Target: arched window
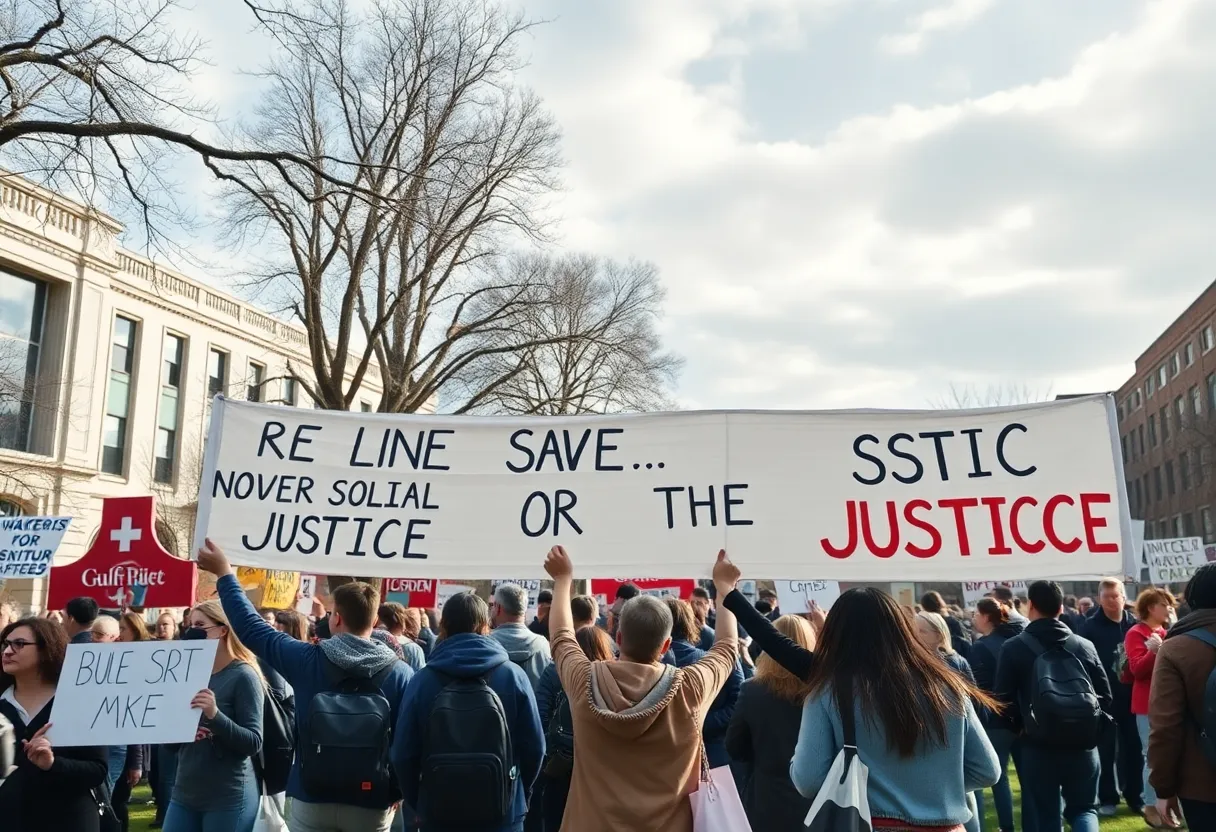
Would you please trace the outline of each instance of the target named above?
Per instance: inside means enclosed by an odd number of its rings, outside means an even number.
[[[10,499],[0,497],[0,517],[19,516],[26,514],[26,509],[22,504]]]

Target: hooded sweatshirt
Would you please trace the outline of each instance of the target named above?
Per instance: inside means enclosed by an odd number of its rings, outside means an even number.
[[[736,666],[736,639],[719,639],[702,660],[681,669],[660,663],[642,664],[622,659],[610,662],[591,662],[579,647],[572,629],[564,628],[552,633],[552,646],[563,688],[568,694],[577,742],[595,750],[592,754],[575,754],[571,786],[560,832],[692,832],[692,815],[688,795],[698,787],[700,762],[700,735],[705,713]]]
[[[462,829],[462,832],[495,832],[512,829],[524,820],[532,786],[539,772],[544,754],[544,740],[532,686],[521,668],[511,662],[507,653],[494,638],[471,633],[448,636],[437,643],[425,667],[417,673],[407,689],[396,725],[390,759],[399,779],[404,801],[417,812],[422,832],[441,832],[443,827],[428,824],[428,806],[426,792],[420,790],[421,768],[428,751],[425,746],[426,728],[435,699],[446,683],[440,674],[462,679],[485,678],[488,685],[500,698],[506,715],[514,759],[518,771],[512,815],[503,826],[493,829]]]
[[[521,623],[512,623],[498,626],[491,632],[490,637],[499,643],[507,653],[510,660],[521,668],[535,689],[545,668],[552,660],[549,641],[544,637],[536,634]]]
[[[391,668],[381,684],[381,691],[390,705],[394,722],[412,672],[408,665],[398,660],[392,650],[378,642],[348,634],[340,634],[317,645],[299,641],[287,634],[277,631],[258,614],[235,577],[230,574],[217,580],[217,588],[224,611],[240,641],[285,678],[294,690],[296,706],[295,721],[298,735],[309,717],[313,696],[332,689],[322,656],[352,674],[369,678],[386,667]],[[300,780],[300,761],[298,755],[288,780],[287,796],[309,803],[322,802],[305,792]],[[388,809],[389,804],[367,808]]]

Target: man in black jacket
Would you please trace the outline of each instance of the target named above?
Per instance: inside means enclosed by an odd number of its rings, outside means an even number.
[[[1113,704],[1112,711],[1116,728],[1110,732],[1099,749],[1101,770],[1099,785],[1100,814],[1113,817],[1120,801],[1120,789],[1129,809],[1138,814],[1143,811],[1143,750],[1135,717],[1131,712],[1131,686],[1121,682],[1115,669],[1117,650],[1124,642],[1126,634],[1136,623],[1136,618],[1126,607],[1126,598],[1122,582],[1114,578],[1105,578],[1100,583],[1099,607],[1086,620],[1079,633],[1094,644],[1103,667],[1107,671],[1112,691]]]
[[[1072,633],[1058,618],[1061,611],[1063,594],[1058,583],[1038,580],[1029,587],[1029,622],[1022,634],[1007,640],[1001,648],[993,691],[997,698],[1009,705],[1007,715],[1019,730],[1025,729],[1025,716],[1029,713],[1035,685],[1035,664],[1041,650],[1065,649],[1081,663],[1104,713],[1110,715],[1111,699],[1109,681],[1092,643]],[[1057,748],[1024,733],[1022,738],[1024,811],[1033,811],[1038,820],[1037,827],[1046,830],[1060,828],[1059,804],[1062,796],[1065,805],[1064,814],[1074,832],[1098,832],[1098,822],[1096,812],[1099,769],[1097,742],[1089,749]]]

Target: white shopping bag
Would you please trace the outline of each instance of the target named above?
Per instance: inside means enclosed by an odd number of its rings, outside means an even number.
[[[861,761],[854,747],[845,747],[837,755],[805,819],[805,824],[814,832],[871,832],[872,828],[867,790],[868,768]]]
[[[752,832],[730,768],[726,766],[710,769],[702,746],[701,775],[698,790],[689,795],[693,816],[693,832]]]
[[[288,832],[288,826],[278,801],[272,796],[262,795],[260,799],[258,814],[253,826],[253,832]]]

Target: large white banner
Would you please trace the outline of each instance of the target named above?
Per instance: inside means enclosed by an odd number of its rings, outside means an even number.
[[[1144,555],[1150,572],[1150,580],[1153,584],[1186,583],[1198,568],[1209,561],[1205,553],[1202,538],[1197,537],[1150,540],[1144,541]]]
[[[1031,406],[970,411],[691,412],[595,417],[461,417],[355,413],[298,409],[219,399],[214,404],[196,528],[227,550],[234,563],[312,573],[440,578],[479,578],[507,574],[540,578],[545,550],[557,543],[570,549],[580,576],[707,576],[716,551],[725,547],[747,575],[828,580],[894,580],[1025,579],[1119,572],[1131,534],[1109,398],[1099,395]]]

